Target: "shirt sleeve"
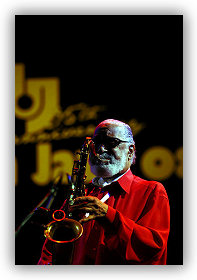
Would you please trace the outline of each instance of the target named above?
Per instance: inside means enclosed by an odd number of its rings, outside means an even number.
[[[120,212],[108,205],[108,211],[106,217],[111,224],[111,231],[106,231],[105,238],[105,243],[109,250],[115,250],[124,259],[129,262],[139,263],[143,263],[145,264],[151,261],[151,263],[161,258],[167,251],[167,243],[170,227],[170,211],[169,202],[167,196],[159,191],[155,190],[150,195],[146,202],[145,206],[140,216],[137,221],[134,221],[125,216]]]

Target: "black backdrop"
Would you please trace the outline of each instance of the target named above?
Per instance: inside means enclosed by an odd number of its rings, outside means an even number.
[[[137,153],[136,165],[132,168],[133,173],[146,179],[139,164],[142,155],[150,146],[163,146],[167,148],[173,153],[182,145],[182,22],[182,16],[16,16],[15,28],[15,54],[16,64],[21,63],[25,64],[26,78],[53,77],[58,77],[60,81],[60,102],[62,110],[66,109],[68,105],[83,102],[90,106],[99,105],[104,105],[106,109],[90,122],[96,125],[103,119],[112,118],[124,121],[134,119],[146,125],[135,137]],[[18,163],[18,183],[15,190],[16,228],[29,212],[33,209],[49,190],[51,183],[41,187],[31,181],[30,174],[33,170],[35,165],[35,143],[31,143],[24,145],[16,145],[16,156]],[[174,173],[161,181],[166,189],[170,200],[171,212],[171,229],[168,248],[168,264],[182,264],[183,251],[182,220],[183,203],[182,198],[182,178],[178,177]],[[44,238],[40,229],[27,224],[16,239],[16,264],[36,264]],[[80,146],[84,138],[72,137],[63,141],[57,141],[51,140],[54,149],[61,147],[73,151]],[[25,129],[25,121],[16,118],[16,136],[23,136]]]

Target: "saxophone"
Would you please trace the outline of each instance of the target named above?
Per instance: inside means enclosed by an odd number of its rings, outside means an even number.
[[[90,146],[92,142],[91,137],[86,137],[85,141],[79,153],[80,157],[78,161],[75,160],[72,170],[72,174],[70,182],[70,186],[68,192],[67,197],[63,204],[59,210],[55,210],[52,215],[53,220],[45,226],[44,235],[47,239],[47,246],[53,255],[53,264],[72,264],[74,248],[75,241],[79,239],[83,233],[83,226],[73,217],[71,212],[69,211],[69,207],[74,204],[74,198],[81,196],[85,196],[85,183],[86,175],[85,175]]]

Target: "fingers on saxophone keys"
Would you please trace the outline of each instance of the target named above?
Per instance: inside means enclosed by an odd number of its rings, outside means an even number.
[[[84,207],[86,207],[88,203],[86,202],[81,202],[83,203],[77,202],[69,207],[71,208],[69,209],[73,210],[78,209]]]
[[[95,199],[95,197],[89,196],[85,196],[83,197],[78,197],[74,199],[74,203],[85,202],[93,202]]]
[[[70,208],[71,213],[72,212],[80,212],[87,213],[85,212],[90,213],[94,212],[94,210],[92,208],[83,206],[84,207],[75,206],[77,207],[73,206]]]

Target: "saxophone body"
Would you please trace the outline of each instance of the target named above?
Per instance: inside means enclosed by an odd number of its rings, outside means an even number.
[[[53,219],[50,223],[46,225],[44,231],[44,235],[47,239],[46,247],[52,252],[53,257],[52,264],[72,264],[75,241],[79,239],[83,233],[83,226],[76,219],[69,210],[69,207],[74,204],[74,200],[76,197],[85,196],[85,184],[86,174],[85,176],[87,162],[89,153],[90,145],[92,141],[90,137],[86,137],[85,141],[81,149],[79,154],[80,158],[78,161],[74,161],[70,185],[68,192],[67,197],[62,206],[59,210],[55,210],[52,215]]]

